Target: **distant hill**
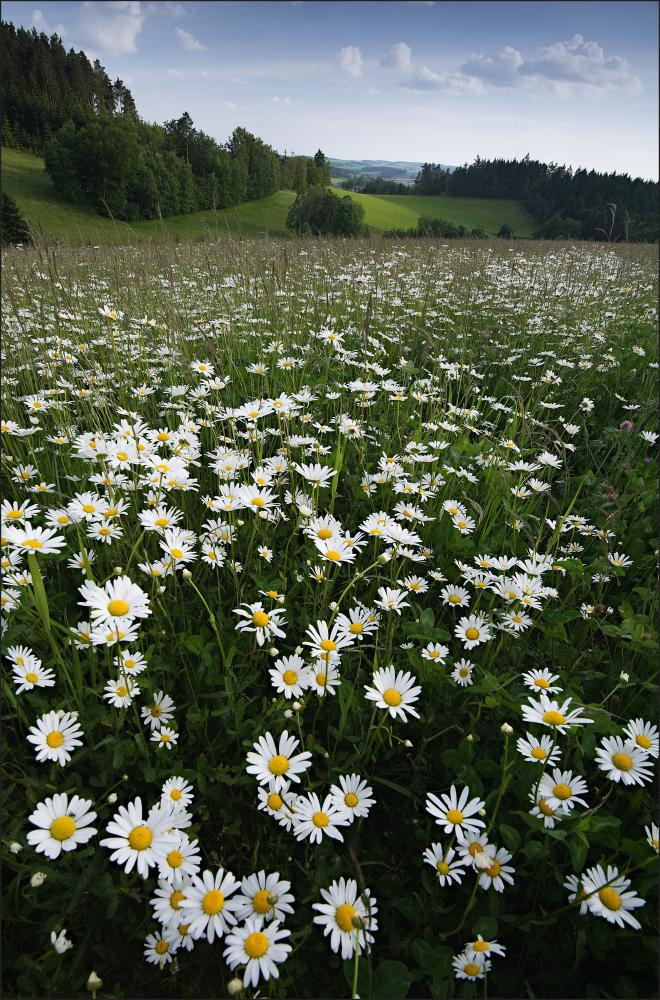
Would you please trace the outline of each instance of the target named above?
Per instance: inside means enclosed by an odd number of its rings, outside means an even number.
[[[410,161],[364,160],[351,160],[328,157],[331,167],[332,175],[339,178],[354,175],[363,175],[369,177],[382,177],[386,179],[406,183],[413,183],[422,165],[422,162]],[[442,164],[443,168],[451,171],[455,169],[453,166]]]

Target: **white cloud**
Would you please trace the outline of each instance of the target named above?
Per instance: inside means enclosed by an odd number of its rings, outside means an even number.
[[[348,46],[341,49],[337,57],[341,71],[354,78],[358,78],[362,76],[363,58],[359,47],[353,46]]]
[[[175,27],[175,32],[180,41],[183,48],[189,51],[205,51],[207,48],[188,31],[179,27]]]
[[[37,31],[42,32],[50,36],[56,34],[61,37],[65,35],[66,32],[64,27],[61,23],[51,26],[40,9],[34,9],[32,13],[32,25]]]
[[[494,56],[472,54],[461,68],[462,72],[490,86],[508,88],[513,87],[550,89],[558,94],[569,95],[577,89],[593,93],[621,89],[631,94],[639,93],[641,86],[638,76],[634,74],[626,59],[617,55],[606,57],[603,48],[595,41],[585,41],[582,35],[576,34],[572,39],[539,48],[535,58],[525,58],[515,49],[507,46]]]
[[[423,65],[408,79],[402,81],[402,85],[412,89],[425,90],[440,90],[456,94],[481,94],[484,90],[483,83],[479,79],[460,73],[436,72]]]
[[[136,41],[144,23],[144,14],[139,0],[105,0],[101,3],[87,1],[83,3],[81,26],[86,38],[101,50],[118,54],[132,54],[138,52]]]
[[[159,2],[149,2],[147,6],[147,12],[150,14],[165,15],[176,18],[185,16],[187,12],[183,3],[175,2],[171,2],[171,0],[159,0]]]
[[[272,103],[279,105],[290,105],[291,101],[289,97],[282,98],[276,95],[272,97]]]
[[[380,64],[385,67],[394,69],[400,72],[406,72],[412,69],[412,48],[404,42],[400,41],[393,45],[387,54],[381,57]]]

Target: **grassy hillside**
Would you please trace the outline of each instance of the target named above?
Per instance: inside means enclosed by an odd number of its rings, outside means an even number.
[[[74,205],[57,197],[51,181],[43,168],[43,159],[15,149],[3,149],[2,154],[2,182],[4,190],[15,199],[20,209],[34,228],[67,243],[138,242],[149,238],[200,239],[206,232],[240,234],[246,238],[285,233],[287,211],[295,197],[293,192],[281,191],[269,197],[215,213],[211,210],[159,220],[132,223],[114,222],[95,213],[92,209]],[[469,229],[480,224],[491,234],[496,234],[502,224],[507,223],[518,236],[530,236],[535,226],[533,219],[517,202],[495,199],[457,198],[446,196],[403,196],[350,194],[365,207],[367,225],[376,233],[392,228],[409,228],[416,225],[420,216],[441,217]],[[339,195],[347,193],[334,188]]]
[[[507,223],[517,236],[530,236],[538,225],[518,202],[501,199],[464,198],[443,195],[429,196],[407,195],[364,195],[351,192],[350,196],[364,205],[367,225],[377,231],[393,228],[409,228],[417,224],[419,217],[443,218],[458,225],[463,224],[468,230],[481,224],[489,234],[496,234],[503,223]],[[337,194],[346,193],[335,188]]]
[[[267,232],[273,235],[284,233],[287,209],[295,197],[293,192],[281,191],[270,197],[215,213],[211,210],[168,218],[162,223],[158,220],[130,223],[116,222],[98,215],[91,209],[73,205],[57,197],[50,178],[43,169],[43,159],[28,153],[12,149],[2,149],[2,188],[15,199],[20,209],[34,228],[68,243],[85,243],[132,242],[151,238],[202,239],[207,227],[214,233],[230,232],[235,235],[239,232],[244,236],[260,236]]]

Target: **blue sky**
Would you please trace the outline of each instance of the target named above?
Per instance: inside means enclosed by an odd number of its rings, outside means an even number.
[[[542,2],[377,2],[286,2],[154,2],[131,0],[3,3],[3,19],[61,34],[66,47],[81,48],[130,86],[142,117],[159,122],[189,110],[197,126],[223,142],[237,124],[248,128],[282,152],[312,153],[320,146],[329,156],[436,161],[457,164],[481,157],[530,155],[540,159],[658,179],[658,5],[654,2]]]

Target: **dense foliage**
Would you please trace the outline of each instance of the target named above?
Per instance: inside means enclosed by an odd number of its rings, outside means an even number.
[[[365,235],[367,228],[364,222],[365,211],[362,205],[347,196],[342,197],[319,186],[306,188],[303,193],[299,194],[289,210],[286,223],[287,227],[300,235],[328,235],[350,237]]]
[[[654,996],[657,983],[657,522],[657,270],[654,252],[640,247],[353,242],[310,240],[82,250],[9,249],[3,265],[2,508],[3,997],[288,998],[637,998]],[[278,752],[254,745],[270,733]],[[455,788],[455,807],[437,804]]]
[[[3,191],[0,207],[0,245],[5,246],[13,244],[24,244],[33,242],[28,223],[21,214],[14,200]]]
[[[422,216],[415,227],[407,228],[394,228],[383,232],[383,238],[439,238],[448,239],[470,238],[485,239],[487,235],[484,225],[479,225],[469,230],[463,225],[458,225],[445,219]],[[497,235],[511,237],[512,231],[507,224],[503,224]]]
[[[526,157],[521,160],[485,159],[477,157],[475,161],[449,171],[436,164],[423,164],[412,191],[418,194],[437,194],[489,198],[506,198],[520,201],[540,224],[538,235],[542,238],[561,238],[574,237],[590,240],[653,242],[658,240],[658,183],[614,172],[606,173],[543,163]]]

